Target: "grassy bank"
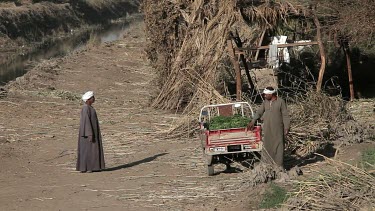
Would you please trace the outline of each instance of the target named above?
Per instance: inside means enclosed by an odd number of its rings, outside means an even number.
[[[50,37],[55,37],[69,34],[81,27],[93,24],[105,24],[114,19],[126,16],[130,14],[138,12],[138,1],[134,0],[99,0],[87,1],[83,0],[65,1],[59,1],[55,0],[50,2],[46,1],[38,3],[34,3],[30,1],[23,1],[23,4],[8,3],[0,2],[0,43],[1,47],[0,56],[0,63],[2,63],[14,54],[25,53],[37,43]]]

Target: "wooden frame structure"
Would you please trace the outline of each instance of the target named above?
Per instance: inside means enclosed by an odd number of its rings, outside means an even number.
[[[261,40],[259,43],[259,47],[233,47],[232,40],[228,38],[227,43],[227,50],[228,50],[231,62],[234,67],[236,75],[236,100],[241,102],[241,91],[242,87],[241,76],[241,70],[238,60],[239,62],[238,56],[244,58],[245,52],[250,51],[256,51],[255,57],[257,58],[259,54],[259,50],[269,49],[271,46],[260,46]],[[318,78],[316,90],[320,93],[326,65],[326,56],[323,43],[321,37],[320,26],[319,21],[315,21],[317,26],[317,33],[318,41],[306,42],[300,43],[296,43],[280,44],[276,46],[279,48],[292,47],[297,46],[318,45],[320,53],[321,61],[321,65]],[[344,52],[346,57],[350,91],[350,101],[354,100],[354,91],[352,73],[349,48],[346,46],[344,46]],[[251,79],[249,75],[249,69],[247,66],[246,61],[242,61],[245,65],[245,71],[248,76],[249,84],[252,84]],[[264,32],[260,38],[263,40]]]

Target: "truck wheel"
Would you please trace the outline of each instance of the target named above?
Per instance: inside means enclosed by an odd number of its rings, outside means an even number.
[[[205,144],[203,140],[201,138],[201,147],[203,151],[204,154],[205,151]]]
[[[202,132],[200,133],[202,133],[200,137],[201,145],[201,149],[202,147],[204,153],[206,141],[206,136],[204,132],[206,130],[202,130]]]
[[[206,164],[210,166],[211,165],[213,164],[213,156],[211,155],[206,155]]]
[[[213,176],[214,174],[214,166],[213,165],[209,165],[207,166],[208,176]]]

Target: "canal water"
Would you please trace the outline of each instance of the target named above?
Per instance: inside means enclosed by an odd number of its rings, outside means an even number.
[[[140,16],[135,16],[128,18],[119,20],[110,24],[103,26],[95,26],[83,31],[76,33],[72,30],[71,35],[65,38],[55,38],[45,42],[26,55],[19,55],[7,62],[0,65],[0,86],[4,85],[9,82],[23,75],[39,62],[43,60],[65,56],[84,47],[89,42],[103,43],[115,41],[122,38],[127,31],[129,24],[141,21],[142,17]]]

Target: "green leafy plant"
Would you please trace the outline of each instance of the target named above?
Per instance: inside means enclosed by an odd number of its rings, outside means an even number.
[[[271,189],[266,192],[260,205],[259,206],[260,209],[267,209],[271,208],[280,207],[280,206],[283,202],[287,200],[287,198],[288,198],[286,189],[285,189],[274,184],[271,184],[270,188]]]
[[[241,116],[242,115],[235,114],[237,115],[229,116],[216,116],[212,118],[208,125],[208,129],[211,130],[227,129],[232,128],[242,128],[247,126],[247,125],[251,120],[250,118]]]
[[[375,148],[373,148],[365,151],[364,152],[362,155],[362,160],[361,162],[363,166],[366,170],[375,170]]]

